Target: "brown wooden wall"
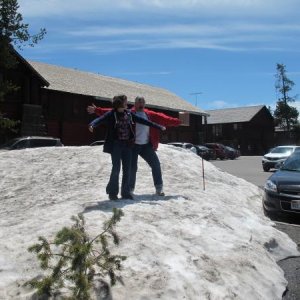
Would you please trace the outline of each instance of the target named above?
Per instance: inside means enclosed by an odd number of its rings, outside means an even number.
[[[22,121],[23,113],[23,104],[32,104],[39,105],[41,101],[41,87],[43,84],[38,76],[34,73],[23,63],[20,60],[16,68],[9,70],[0,70],[0,81],[9,81],[18,87],[18,90],[9,94],[5,95],[4,102],[0,102],[0,108],[5,117],[9,118],[9,119]],[[16,134],[7,131],[1,134],[0,143],[4,142],[6,140],[15,136]]]
[[[92,135],[88,130],[88,125],[97,115],[89,115],[86,111],[86,107],[94,102],[96,106],[107,107],[111,107],[111,101],[97,100],[92,96],[79,95],[51,90],[49,89],[42,89],[42,104],[47,125],[48,135],[60,138],[64,145],[88,145],[96,140],[104,140],[106,131],[105,126],[99,126]],[[182,142],[200,143],[200,139],[202,136],[202,120],[201,116],[195,115],[190,115],[190,126],[186,127],[181,126],[174,128],[170,128],[164,133],[162,133],[161,140],[164,143],[177,141]],[[159,111],[173,117],[178,117],[178,112],[157,109],[153,108],[154,111]]]

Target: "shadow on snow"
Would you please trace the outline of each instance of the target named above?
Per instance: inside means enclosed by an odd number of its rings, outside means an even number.
[[[189,199],[187,197],[180,195],[172,195],[161,197],[163,196],[158,196],[150,194],[146,194],[142,195],[134,196],[134,200],[121,199],[113,201],[111,200],[98,201],[97,203],[93,202],[93,204],[85,206],[83,213],[87,213],[91,211],[100,210],[104,211],[105,212],[111,212],[113,208],[122,208],[128,205],[132,205],[136,204],[141,203],[149,205],[160,205],[160,203],[171,200],[179,200],[177,201]]]

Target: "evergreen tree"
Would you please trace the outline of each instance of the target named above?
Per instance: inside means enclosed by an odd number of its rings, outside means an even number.
[[[67,299],[86,300],[90,299],[93,282],[97,277],[102,279],[109,275],[111,285],[115,284],[117,280],[121,281],[121,277],[116,276],[116,271],[121,270],[121,262],[125,260],[125,256],[111,254],[109,247],[109,240],[112,239],[115,245],[119,245],[119,238],[115,230],[116,223],[119,222],[123,214],[122,210],[114,208],[112,217],[108,221],[104,223],[103,231],[92,239],[85,230],[85,221],[82,214],[71,218],[75,223],[71,228],[65,227],[57,233],[54,242],[49,242],[45,237],[39,237],[39,242],[28,249],[31,252],[36,253],[42,269],[47,271],[47,275],[41,279],[34,279],[26,283],[37,290],[39,295],[52,296],[58,292],[61,288],[66,287],[72,291],[72,296]]]
[[[20,49],[26,45],[33,46],[43,38],[46,32],[45,28],[40,30],[39,34],[31,35],[29,32],[29,24],[24,23],[22,15],[18,11],[19,9],[18,0],[0,0],[0,74],[2,78],[6,71],[17,67],[17,61],[13,53],[13,48],[14,46]],[[17,91],[19,87],[15,85],[10,81],[0,78],[0,106],[4,99],[7,94]],[[3,132],[8,129],[14,129],[19,122],[14,121],[6,118],[2,112],[0,107],[0,132]]]
[[[298,110],[294,107],[288,104],[295,102],[295,97],[289,96],[289,93],[292,89],[294,85],[294,82],[288,78],[287,79],[286,72],[286,66],[283,64],[277,64],[277,74],[275,75],[276,79],[276,83],[275,85],[277,93],[278,91],[279,96],[274,113],[275,120],[276,124],[283,128],[288,132],[290,132],[292,127],[298,122],[298,118],[299,114]]]

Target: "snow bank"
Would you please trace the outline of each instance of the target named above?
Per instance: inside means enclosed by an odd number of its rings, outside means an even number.
[[[135,201],[108,201],[105,189],[111,166],[109,155],[102,153],[102,147],[72,147],[35,149],[0,153],[0,207],[0,299],[26,299],[30,296],[18,285],[40,273],[35,256],[27,252],[28,246],[35,243],[39,234],[50,238],[63,226],[71,224],[70,217],[83,211],[91,235],[98,233],[103,223],[110,215],[113,207],[123,208],[125,215],[117,227],[122,241],[117,253],[127,256],[122,274],[125,286],[118,285],[112,289],[114,299],[264,299],[280,299],[287,283],[282,270],[277,266],[276,261],[290,255],[298,254],[295,244],[283,233],[276,230],[273,223],[263,216],[261,205],[261,191],[255,186],[241,179],[220,171],[211,164],[206,162],[206,191],[202,191],[201,160],[194,154],[182,149],[161,145],[158,153],[161,160],[164,178],[166,196],[163,200],[151,195],[154,191],[149,167],[140,158]]]

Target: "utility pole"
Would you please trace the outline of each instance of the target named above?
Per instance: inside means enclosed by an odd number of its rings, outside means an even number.
[[[196,96],[196,103],[195,105],[197,108],[198,104],[198,95],[202,94],[202,92],[193,92],[195,93],[190,93],[190,95]]]
[[[203,187],[203,191],[205,191],[205,176],[204,165],[204,161],[202,157],[202,177]],[[200,95],[203,93],[201,92],[193,92],[195,93],[190,93],[190,95],[196,96],[196,102],[195,106],[198,107],[198,95]],[[206,116],[204,117],[205,119],[205,136],[206,134]],[[199,140],[200,138],[198,137],[197,139]],[[203,137],[202,138],[203,140]]]

